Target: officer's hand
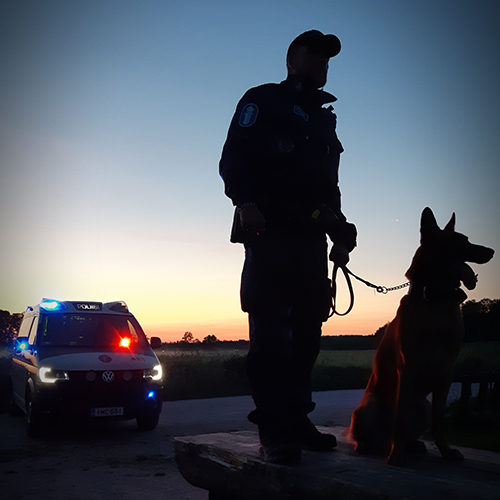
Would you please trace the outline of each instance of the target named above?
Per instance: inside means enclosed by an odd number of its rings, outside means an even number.
[[[329,259],[337,265],[341,267],[346,266],[349,261],[349,253],[347,248],[343,243],[338,243],[333,246],[329,256]]]
[[[239,210],[240,218],[243,229],[249,232],[259,234],[265,232],[265,219],[262,213],[256,205],[249,205]]]

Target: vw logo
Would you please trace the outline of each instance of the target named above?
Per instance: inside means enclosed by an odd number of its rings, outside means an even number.
[[[112,382],[114,379],[114,373],[111,371],[105,371],[104,373],[103,371],[102,377],[103,381],[107,382],[108,383]]]

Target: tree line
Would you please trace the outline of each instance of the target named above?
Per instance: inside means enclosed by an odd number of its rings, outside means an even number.
[[[491,299],[485,298],[479,301],[471,300],[466,301],[461,307],[464,320],[465,334],[464,341],[468,342],[500,340],[500,299]],[[385,330],[386,325],[379,327],[373,335],[348,335],[322,336],[321,348],[328,350],[344,350],[373,349],[377,348]],[[195,338],[192,332],[186,331],[178,342],[170,343],[179,348],[191,348],[195,347],[208,348],[224,345],[231,346],[245,344],[246,340],[234,341],[219,341],[215,335],[208,335],[201,340]],[[23,317],[23,313],[12,313],[0,309],[0,344],[6,345],[16,337]]]

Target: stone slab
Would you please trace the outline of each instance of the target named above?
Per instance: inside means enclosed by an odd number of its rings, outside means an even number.
[[[427,454],[409,455],[408,466],[404,468],[389,466],[383,457],[362,456],[355,452],[353,444],[346,441],[342,435],[343,427],[320,427],[320,431],[335,434],[339,445],[332,453],[304,452],[301,464],[286,466],[266,463],[258,454],[258,433],[249,431],[178,437],[174,439],[174,451],[179,470],[185,479],[193,485],[208,490],[212,499],[265,500],[305,499],[310,500],[382,499],[389,500],[472,500],[500,500],[500,454],[466,448],[459,448],[467,459],[462,462],[447,462],[442,459],[436,447],[429,442]]]

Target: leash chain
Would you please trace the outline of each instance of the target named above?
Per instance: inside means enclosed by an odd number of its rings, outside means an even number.
[[[339,313],[336,309],[336,294],[337,290],[336,281],[336,276],[339,266],[335,265],[332,272],[331,288],[332,302],[332,310],[328,317],[330,317],[336,314],[340,316],[345,316],[351,311],[354,305],[354,293],[351,281],[349,275],[353,277],[367,286],[374,289],[379,293],[386,294],[389,292],[402,289],[409,286],[409,282],[392,287],[387,287],[373,284],[361,278],[353,273],[345,266],[341,266],[340,268],[344,274],[349,291],[350,297],[350,305],[344,313]]]
[[[373,288],[379,293],[386,294],[389,292],[399,290],[407,287],[411,284],[408,282],[392,287],[388,287],[377,285],[375,285],[359,277],[353,273],[346,267],[346,271],[352,276],[359,281],[363,283],[367,286]]]

